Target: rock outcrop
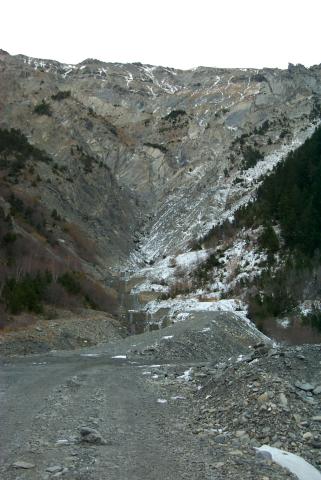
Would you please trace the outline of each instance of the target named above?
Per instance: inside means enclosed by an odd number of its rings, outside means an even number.
[[[103,249],[103,256],[109,265],[125,261],[131,251],[131,264],[158,258],[164,254],[175,253],[201,232],[205,232],[245,192],[233,183],[243,158],[239,143],[240,137],[250,135],[252,144],[264,154],[278,153],[285,143],[290,144],[298,132],[308,127],[317,115],[321,90],[321,68],[317,66],[306,69],[301,66],[290,66],[288,70],[268,69],[218,69],[201,67],[187,71],[137,64],[111,64],[89,59],[77,65],[65,65],[54,61],[35,59],[19,55],[14,57],[2,53],[0,67],[1,86],[0,99],[1,127],[18,128],[27,135],[31,143],[45,150],[61,170],[59,177],[45,167],[39,168],[39,175],[47,178],[34,193],[41,194],[42,201],[85,228]],[[49,106],[51,114],[37,114],[33,111],[44,100]]]

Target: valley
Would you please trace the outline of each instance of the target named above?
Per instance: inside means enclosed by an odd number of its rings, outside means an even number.
[[[5,480],[166,479],[200,479],[320,480],[320,413],[321,275],[320,250],[321,66],[289,65],[288,69],[227,69],[199,67],[188,71],[150,65],[106,63],[90,58],[74,66],[0,51],[0,367],[1,477]],[[302,476],[297,475],[297,457],[283,470],[280,449],[305,459]]]

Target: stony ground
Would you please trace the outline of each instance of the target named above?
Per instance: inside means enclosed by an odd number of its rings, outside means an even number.
[[[321,464],[321,345],[271,348],[262,344],[251,350],[250,354],[218,364],[192,365],[185,370],[164,366],[151,370],[149,377],[151,382],[156,382],[162,386],[164,399],[178,396],[189,405],[190,413],[189,428],[202,444],[207,446],[211,453],[212,459],[213,478],[239,478],[240,470],[246,478],[256,478],[256,467],[253,463],[253,449],[264,444],[270,445],[299,455],[319,469]],[[263,462],[261,469],[262,478],[283,478],[284,473],[277,473],[269,463]]]
[[[25,364],[15,368],[7,365],[4,370],[9,373],[11,379],[15,378],[15,385],[7,385],[13,407],[5,404],[6,415],[12,415],[11,419],[0,419],[6,433],[1,437],[2,464],[0,477],[7,480],[20,479],[45,479],[61,477],[68,479],[145,479],[204,478],[204,462],[200,459],[197,441],[185,431],[184,426],[175,421],[175,405],[169,408],[157,402],[158,397],[154,388],[146,384],[139,368],[105,358],[84,357],[76,360],[67,356],[62,363],[56,364],[43,359],[32,367]],[[20,461],[29,463],[32,468],[19,468]],[[32,381],[31,368],[38,373],[36,381]],[[24,397],[19,393],[24,385]],[[48,375],[50,379],[48,390]]]
[[[38,354],[48,352],[52,350],[65,350],[95,345],[98,343],[106,342],[120,338],[125,335],[124,329],[120,325],[114,318],[104,312],[86,309],[80,309],[76,312],[59,310],[50,318],[41,318],[38,316],[32,319],[30,315],[29,325],[22,328],[16,328],[12,330],[0,331],[0,355],[17,355]]]
[[[197,319],[162,330],[125,338],[90,348],[16,357],[2,357],[0,375],[0,421],[1,425],[0,452],[0,477],[5,480],[49,480],[60,477],[69,480],[175,480],[179,479],[216,480],[230,479],[281,480],[295,477],[269,460],[256,455],[255,448],[265,443],[299,454],[318,468],[321,463],[320,420],[321,380],[320,375],[321,347],[317,346],[272,348],[271,343],[263,344],[247,332],[238,349],[231,339],[239,332],[233,328],[233,334],[222,338],[219,353],[208,318]],[[196,344],[206,353],[202,362],[199,354],[193,355]],[[212,313],[216,322],[226,322],[224,315]],[[211,359],[209,346],[211,337],[213,347]],[[172,352],[167,362],[164,352]],[[186,340],[190,349],[181,347]]]

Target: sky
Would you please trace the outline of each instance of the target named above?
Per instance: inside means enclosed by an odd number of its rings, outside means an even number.
[[[222,67],[273,67],[286,68],[289,62],[308,66],[321,63],[321,47],[320,22],[321,0],[110,0],[4,0],[1,5],[0,47],[13,55],[21,53],[30,56],[47,59],[53,59],[66,63],[78,63],[87,58],[95,58],[108,62],[139,62],[185,69],[201,66]]]

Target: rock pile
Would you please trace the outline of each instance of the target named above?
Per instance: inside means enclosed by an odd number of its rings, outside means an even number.
[[[208,450],[213,459],[212,466],[215,471],[221,472],[223,476],[214,478],[239,478],[238,475],[241,470],[244,478],[252,478],[258,462],[262,465],[262,479],[292,478],[290,473],[282,471],[272,471],[272,460],[259,455],[255,458],[255,448],[265,444],[297,454],[320,470],[321,462],[321,349],[320,345],[296,347],[282,347],[272,348],[261,344],[254,347],[248,355],[239,357],[217,365],[207,363],[192,366],[182,374],[182,367],[171,370],[160,366],[156,375],[152,370],[151,381],[157,381],[172,399],[178,394],[187,399],[183,406],[190,412],[188,426]]]

